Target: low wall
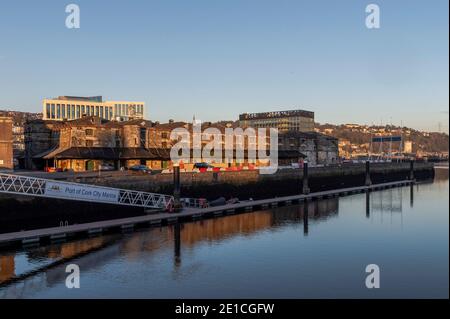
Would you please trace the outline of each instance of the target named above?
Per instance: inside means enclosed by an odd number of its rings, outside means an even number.
[[[282,169],[273,174],[259,174],[258,170],[193,173],[181,173],[182,197],[202,197],[213,199],[221,196],[245,198],[260,198],[298,194],[302,189],[303,169]],[[105,177],[83,177],[71,179],[71,181],[107,186],[169,194],[173,193],[173,174],[159,174],[155,175],[141,174],[116,175]],[[309,172],[309,183],[311,191],[316,191],[363,185],[365,181],[365,164],[348,165],[331,167],[310,167]],[[408,179],[410,167],[408,163],[371,163],[371,172],[372,183],[380,183]],[[421,179],[433,178],[434,174],[433,163],[415,163],[414,170],[416,178]]]
[[[0,194],[0,233],[51,227],[56,227],[67,224],[70,225],[103,220],[135,216],[139,216],[143,214],[143,208],[93,203],[87,202],[31,197],[20,195],[12,195]]]

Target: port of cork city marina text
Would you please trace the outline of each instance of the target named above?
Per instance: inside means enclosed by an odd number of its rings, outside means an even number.
[[[397,186],[432,177],[434,163],[448,160],[448,152],[417,148],[413,139],[431,137],[407,128],[389,127],[369,127],[352,124],[324,127],[314,121],[314,112],[300,109],[257,113],[243,113],[236,121],[200,122],[194,118],[191,122],[174,122],[162,123],[145,118],[145,102],[103,101],[102,96],[88,97],[60,96],[52,99],[43,99],[43,114],[3,111],[0,120],[0,163],[2,167],[0,197],[2,235],[0,240],[4,245],[46,240],[54,236],[65,236],[117,227],[132,227],[142,222],[169,223],[179,219],[195,218],[294,202]],[[227,128],[235,132],[230,154],[236,155],[241,137],[244,157],[225,159],[225,151],[212,161],[208,158],[193,158],[189,161],[172,161],[171,150],[180,139],[171,132],[180,128],[191,130],[198,125],[203,138],[198,148],[207,147],[211,137],[203,132],[213,128],[218,134],[220,143],[225,144]],[[252,141],[243,131],[249,127],[277,130],[277,168],[274,174],[266,175],[259,173],[268,164],[249,156],[254,143],[271,143],[268,139]],[[348,154],[339,137],[332,134],[336,131],[366,132],[367,153]],[[54,218],[78,225],[72,230],[56,231],[50,227]],[[42,208],[47,213],[37,221],[30,211]],[[47,208],[64,204],[64,212]],[[194,152],[194,143],[190,143],[190,153]],[[20,219],[22,224],[14,223]]]

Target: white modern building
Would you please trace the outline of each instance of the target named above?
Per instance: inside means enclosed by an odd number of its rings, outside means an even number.
[[[108,120],[124,121],[136,119],[143,119],[145,112],[145,102],[129,101],[103,101],[102,96],[85,97],[67,96],[60,96],[56,98],[44,99],[43,102],[43,120],[72,120],[80,118],[84,116],[96,116]]]

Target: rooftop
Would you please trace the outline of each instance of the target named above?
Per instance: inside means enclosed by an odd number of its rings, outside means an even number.
[[[58,98],[56,99],[63,100],[73,100],[84,101],[97,102],[101,102],[103,101],[102,96],[83,97],[77,96],[58,96]]]
[[[314,112],[299,109],[299,110],[276,111],[269,112],[253,113],[244,113],[239,115],[239,120],[245,120],[266,119],[277,118],[294,117],[298,116],[310,118],[314,119]]]

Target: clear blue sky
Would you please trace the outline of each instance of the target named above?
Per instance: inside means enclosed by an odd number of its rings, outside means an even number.
[[[443,130],[448,131],[449,83],[448,0],[397,0],[393,1],[331,0],[288,1],[278,0],[215,0],[105,1],[101,0],[37,1],[2,1],[0,11],[0,107],[28,111],[41,111],[41,98],[62,95],[102,95],[107,99],[144,100],[147,105],[147,116],[152,120],[189,120],[194,115],[203,120],[237,119],[239,113],[300,108],[316,111],[316,121],[334,123],[382,123],[391,122],[436,132],[439,121]],[[79,4],[81,11],[81,28],[73,31],[65,27],[65,6],[70,3]],[[379,4],[381,11],[381,28],[377,30],[365,28],[365,6],[370,3]]]

